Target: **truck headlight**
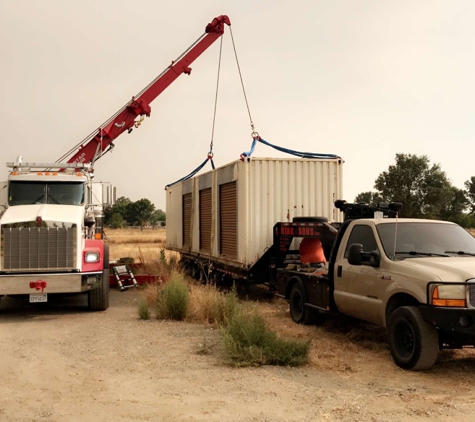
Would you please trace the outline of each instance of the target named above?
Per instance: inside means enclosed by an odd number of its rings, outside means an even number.
[[[86,263],[94,263],[99,262],[99,252],[85,252],[85,254],[84,259]]]
[[[439,285],[434,288],[432,295],[432,305],[436,306],[451,307],[466,307],[466,285]]]

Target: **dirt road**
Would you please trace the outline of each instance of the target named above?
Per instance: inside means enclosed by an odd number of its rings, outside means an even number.
[[[109,421],[418,421],[475,421],[475,355],[469,355],[455,361],[445,361],[426,373],[413,373],[400,370],[391,361],[388,355],[364,350],[345,367],[334,370],[309,366],[297,369],[269,367],[234,369],[222,365],[216,353],[202,355],[196,352],[218,340],[218,332],[195,324],[138,320],[136,308],[137,292],[120,293],[111,291],[111,308],[104,313],[87,313],[85,297],[69,298],[66,303],[32,307],[10,299],[3,299],[0,308],[0,421],[50,421],[92,422]]]

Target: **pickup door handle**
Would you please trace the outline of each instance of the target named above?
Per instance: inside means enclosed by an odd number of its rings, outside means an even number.
[[[342,277],[342,267],[340,264],[337,268],[337,275],[338,277]]]

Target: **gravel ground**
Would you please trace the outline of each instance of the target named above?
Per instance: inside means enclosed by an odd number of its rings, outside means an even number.
[[[475,421],[475,393],[473,389],[475,359],[473,354],[454,363],[445,362],[426,373],[412,373],[398,369],[386,355],[362,351],[356,362],[349,362],[350,371],[322,369],[312,365],[296,369],[272,367],[234,369],[224,366],[212,347],[210,355],[197,353],[218,341],[219,335],[215,330],[196,324],[138,320],[136,305],[140,293],[135,291],[120,293],[111,290],[111,307],[104,313],[89,313],[86,309],[86,298],[81,296],[35,306],[16,300],[3,298],[0,307],[0,371],[2,382],[0,388],[0,421],[69,421],[73,422],[112,421],[322,421]]]

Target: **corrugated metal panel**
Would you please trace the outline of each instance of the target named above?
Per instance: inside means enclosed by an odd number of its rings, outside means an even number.
[[[191,226],[191,221],[192,199],[192,193],[188,193],[183,195],[182,204],[182,213],[183,219],[182,223],[183,231],[183,248],[189,248],[191,243],[191,234],[190,230]]]
[[[237,258],[237,246],[238,242],[237,233],[237,191],[236,182],[227,183],[220,186],[220,254],[228,258]]]
[[[170,188],[167,193],[167,246],[188,252],[200,253],[200,218],[199,207],[199,190],[207,189],[211,186],[216,186],[212,192],[212,206],[211,251],[205,254],[245,267],[252,266],[272,244],[272,229],[275,223],[281,221],[291,221],[294,216],[323,216],[334,222],[342,222],[343,214],[333,206],[336,199],[345,199],[342,192],[342,160],[319,160],[255,158],[248,163],[238,160]],[[185,227],[181,211],[184,192],[192,192],[194,202],[188,214],[193,221]],[[181,238],[185,239],[185,231],[194,239],[185,246],[181,245]],[[229,197],[223,204],[221,197],[226,195],[233,185],[232,204]]]
[[[204,252],[211,252],[211,236],[212,214],[212,191],[210,187],[206,189],[200,190],[199,195],[199,211],[200,245],[200,250]]]
[[[246,167],[246,184],[239,185],[239,189],[245,189],[241,196],[245,200],[239,203],[239,213],[247,211],[246,217],[247,223],[239,221],[240,233],[243,228],[247,231],[243,235],[246,239],[246,244],[239,254],[245,264],[253,265],[272,243],[273,239],[272,228],[277,221],[291,221],[294,216],[325,216],[331,221],[341,221],[341,213],[334,208],[334,200],[342,198],[341,187],[341,162],[334,160],[284,160],[255,159],[248,163],[243,162],[241,168]],[[241,181],[245,171],[240,169],[239,180]]]

